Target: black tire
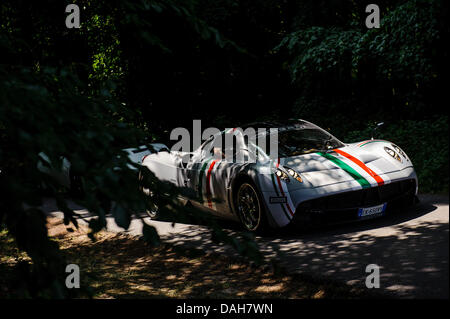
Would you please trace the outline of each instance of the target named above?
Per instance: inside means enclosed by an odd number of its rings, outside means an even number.
[[[235,209],[245,230],[261,234],[266,234],[269,229],[267,219],[264,203],[260,194],[255,185],[251,181],[245,180],[237,185],[234,198]]]
[[[157,219],[159,215],[159,210],[157,205],[153,203],[152,198],[152,194],[150,190],[144,188],[141,183],[143,179],[143,176],[141,172],[139,172],[139,176],[138,176],[140,184],[139,186],[139,190],[149,197],[149,204],[150,208],[146,209],[145,211],[149,218],[150,217],[152,219]]]
[[[146,214],[153,220],[157,220],[160,214],[159,215],[159,210],[157,205],[152,203],[150,205],[154,206],[153,207],[152,209],[146,209]]]

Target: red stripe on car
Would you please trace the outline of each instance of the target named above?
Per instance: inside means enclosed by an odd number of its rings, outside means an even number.
[[[211,184],[210,179],[211,181],[211,173],[214,166],[217,161],[218,160],[213,160],[215,161],[211,162],[210,166],[207,173],[206,180],[207,178],[206,189],[206,194],[209,208],[213,209],[212,208],[212,202],[210,184]]]
[[[377,174],[363,163],[363,162],[351,155],[343,151],[338,149],[334,149],[333,151],[345,157],[350,160],[354,163],[356,164],[365,171],[371,176],[375,179],[379,186],[383,185],[384,184],[384,180]]]

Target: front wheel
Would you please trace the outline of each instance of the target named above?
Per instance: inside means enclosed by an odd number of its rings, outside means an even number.
[[[242,223],[246,230],[254,232],[261,232],[266,230],[267,226],[266,218],[262,202],[255,187],[250,182],[243,182],[238,188],[236,195],[236,205],[238,213]]]

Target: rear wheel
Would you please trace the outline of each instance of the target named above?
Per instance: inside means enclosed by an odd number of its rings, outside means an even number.
[[[150,207],[146,209],[146,214],[152,219],[157,219],[159,215],[159,209],[158,205],[155,204],[151,193],[148,189],[144,190],[143,190],[145,194],[148,194],[149,198],[149,205]]]
[[[147,196],[148,200],[149,207],[145,209],[146,214],[152,219],[157,219],[159,214],[159,210],[158,205],[155,204],[153,198],[153,194],[148,188],[144,188],[142,185],[143,175],[140,171],[139,173],[139,180],[140,184],[139,189]]]
[[[235,201],[237,211],[239,215],[241,221],[246,230],[254,232],[262,232],[267,229],[267,225],[265,213],[262,201],[255,186],[249,182],[242,182],[237,189]]]

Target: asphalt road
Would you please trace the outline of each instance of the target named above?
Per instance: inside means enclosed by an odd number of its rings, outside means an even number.
[[[394,215],[359,223],[328,227],[305,232],[292,230],[279,233],[270,237],[256,237],[260,249],[268,259],[275,258],[288,272],[301,272],[365,287],[367,265],[376,263],[380,268],[380,292],[402,298],[449,298],[449,208],[448,197],[438,196],[422,195],[420,203],[413,207],[399,211]],[[175,225],[170,221],[154,221],[147,218],[135,218],[126,233],[138,236],[142,234],[142,221],[147,222],[155,227],[163,240],[178,245],[185,245],[202,249],[208,252],[215,252],[236,255],[235,251],[228,246],[212,243],[209,229],[202,225],[194,225],[175,221]],[[52,200],[48,200],[43,207],[45,211],[53,215],[61,216]],[[87,220],[91,217],[87,211],[72,205],[81,219]],[[116,232],[125,231],[115,225],[112,217],[108,217],[108,230]],[[238,227],[233,223],[222,223],[229,233],[237,233]]]

